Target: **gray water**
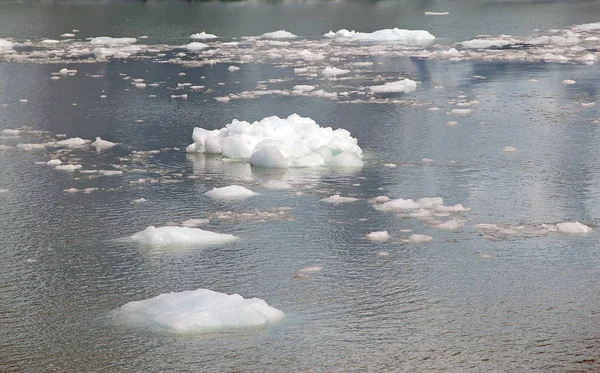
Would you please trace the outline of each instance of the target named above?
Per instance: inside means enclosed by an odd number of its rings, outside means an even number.
[[[282,78],[285,88],[304,83],[290,68],[248,63],[233,77],[225,64],[189,68],[134,59],[68,65],[79,73],[54,82],[48,78],[64,65],[0,62],[0,130],[25,126],[48,132],[1,139],[0,144],[37,143],[55,139],[57,134],[93,139],[97,136],[122,144],[99,154],[89,147],[60,154],[54,149],[26,151],[13,147],[0,151],[0,204],[0,371],[47,372],[223,372],[363,372],[529,372],[599,371],[600,248],[597,231],[584,236],[546,235],[488,236],[473,228],[476,223],[539,225],[577,220],[597,229],[600,219],[598,108],[580,105],[597,101],[599,82],[598,66],[578,65],[432,61],[390,57],[374,73],[404,76],[421,81],[418,90],[406,96],[418,104],[350,103],[307,97],[264,96],[257,99],[217,102],[213,98],[253,88],[259,80]],[[0,3],[0,37],[53,38],[78,27],[83,36],[149,36],[154,43],[184,44],[191,33],[205,30],[230,38],[284,29],[310,38],[339,27],[372,30],[388,27],[421,28],[451,40],[469,39],[480,33],[521,33],[596,21],[598,2],[511,3],[423,2],[168,3],[124,4]],[[220,128],[235,118],[255,121],[271,115],[286,116],[293,113],[313,118],[319,125],[349,130],[366,153],[363,170],[308,170],[266,171],[215,157],[184,154],[194,127]],[[199,288],[258,297],[285,313],[285,319],[262,330],[218,334],[182,334],[138,328],[115,317],[114,311],[124,304],[166,293]],[[229,245],[175,250],[148,250],[122,239],[148,226],[213,216],[222,211],[245,212],[289,207],[291,219],[267,222],[212,220],[205,229],[234,234],[241,240]],[[396,198],[443,197],[447,205],[462,204],[473,210],[463,215],[470,222],[458,232],[443,232],[418,221],[375,210],[367,200],[384,194]],[[58,155],[92,169],[109,169],[116,165],[128,165],[125,174],[105,177],[57,171],[40,163]],[[239,203],[214,202],[202,194],[212,187],[241,184],[261,194]],[[468,117],[446,114],[459,95],[481,102]],[[177,83],[203,84],[215,91],[191,93],[186,101],[170,98]],[[136,90],[118,74],[167,82],[153,89]],[[320,199],[335,194],[356,196],[360,201],[339,205],[323,204]],[[295,189],[275,192],[260,186],[267,179],[287,180]],[[382,244],[364,239],[367,232],[388,230],[393,238]],[[410,232],[432,235],[433,242],[416,245],[403,241]],[[293,278],[302,267],[319,265],[324,268],[305,279]],[[459,18],[423,18],[422,13],[426,11],[448,11]],[[64,189],[98,187],[90,193],[64,193]],[[156,154],[135,157],[133,151],[162,150]],[[517,153],[502,152],[504,146],[515,146]],[[147,177],[160,182],[131,183]],[[563,79],[577,80],[575,85],[563,86]]]

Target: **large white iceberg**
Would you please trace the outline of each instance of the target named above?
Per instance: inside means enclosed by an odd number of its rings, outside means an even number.
[[[150,299],[130,302],[121,307],[120,311],[132,321],[142,325],[186,333],[219,332],[266,327],[271,323],[281,320],[284,316],[283,312],[270,306],[263,300],[259,298],[246,299],[237,294],[230,295],[205,289],[162,294]]]
[[[136,233],[130,237],[139,243],[143,247],[151,248],[182,247],[190,247],[204,245],[220,244],[229,242],[237,239],[237,237],[229,234],[222,234],[195,228],[171,226],[160,227],[150,226],[144,230]]]
[[[346,29],[342,29],[336,32],[330,31],[323,36],[333,38],[351,39],[361,41],[393,41],[409,43],[426,43],[434,40],[435,36],[425,30],[410,30],[394,28],[392,29],[385,29],[379,30],[369,33],[350,31]]]
[[[244,121],[234,120],[221,129],[211,131],[198,127],[194,129],[192,137],[194,142],[185,149],[189,153],[199,153],[222,154],[225,158],[244,159],[257,166],[276,168],[329,166],[336,167],[362,167],[362,150],[357,144],[357,139],[352,137],[347,130],[320,127],[314,120],[294,114],[285,119],[274,116],[265,118],[260,121],[252,123]]]

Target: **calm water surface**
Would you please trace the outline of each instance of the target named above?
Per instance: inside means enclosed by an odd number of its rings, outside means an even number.
[[[596,228],[600,221],[598,107],[586,105],[597,100],[600,75],[597,66],[544,64],[429,61],[390,57],[375,74],[399,74],[422,82],[408,98],[428,105],[346,103],[307,97],[264,96],[257,99],[217,102],[213,98],[254,88],[259,80],[283,79],[282,88],[304,83],[288,68],[248,63],[233,77],[222,64],[192,68],[133,59],[68,65],[79,73],[54,82],[48,78],[63,65],[0,62],[0,130],[27,126],[48,132],[1,138],[0,144],[40,143],[60,134],[92,139],[98,136],[122,145],[99,154],[89,147],[58,155],[89,169],[109,169],[125,163],[129,168],[121,175],[100,177],[58,171],[39,163],[57,155],[57,149],[26,151],[12,147],[0,152],[0,205],[0,371],[47,372],[304,372],[459,372],[591,372],[600,370],[600,258],[599,234],[487,237],[471,227],[477,223],[540,225],[576,220]],[[283,28],[313,38],[331,29],[354,28],[367,31],[389,27],[421,28],[451,40],[463,40],[481,33],[521,33],[596,21],[598,2],[509,3],[420,1],[414,2],[254,3],[130,3],[99,6],[86,3],[0,3],[0,37],[52,38],[78,27],[83,37],[148,35],[153,43],[184,44],[191,33],[205,30],[227,37],[254,35]],[[319,125],[349,130],[366,153],[363,170],[309,170],[267,171],[213,157],[184,154],[194,127],[220,128],[235,118],[255,121],[271,115],[286,116],[293,113],[313,118]],[[198,288],[258,297],[286,313],[284,320],[263,330],[239,333],[185,335],[136,328],[115,317],[114,310],[131,301]],[[213,216],[222,211],[248,212],[289,206],[293,221],[253,222],[212,219],[205,229],[238,235],[241,239],[230,245],[172,251],[143,249],[123,238],[152,225]],[[448,206],[460,203],[473,210],[463,215],[471,221],[458,232],[439,231],[418,221],[375,210],[367,200],[380,195],[407,198],[442,196]],[[245,185],[261,195],[239,203],[218,203],[202,195],[208,189],[233,184]],[[480,102],[469,117],[446,114],[458,96]],[[214,91],[190,93],[187,100],[172,100],[176,83],[202,84]],[[119,74],[167,83],[153,89],[137,90]],[[335,206],[319,202],[332,194],[353,195],[360,201]],[[266,190],[260,183],[270,179],[286,180],[295,186],[291,191]],[[407,230],[433,236],[433,242],[417,245],[404,242]],[[367,232],[388,230],[393,238],[383,244],[364,239]],[[304,280],[291,277],[302,268],[317,265],[324,269]],[[457,17],[424,18],[423,11],[448,11]],[[88,194],[63,192],[71,188],[99,188]],[[155,154],[137,156],[131,152],[163,149]],[[160,182],[137,184],[139,178],[152,178]],[[507,145],[518,149],[513,154],[500,151]],[[576,85],[563,86],[563,79],[577,80]],[[382,166],[388,162],[398,163],[397,169]]]

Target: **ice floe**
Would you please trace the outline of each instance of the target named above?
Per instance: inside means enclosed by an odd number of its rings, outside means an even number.
[[[348,203],[358,201],[358,199],[353,197],[345,197],[338,195],[333,195],[333,196],[321,199],[321,202],[329,203],[331,204],[335,204]]]
[[[283,30],[277,30],[279,31],[269,32],[262,35],[263,38],[272,39],[286,39],[297,38],[297,35],[294,34],[290,32]]]
[[[384,242],[389,240],[390,238],[388,231],[376,231],[374,232],[368,233],[366,236],[367,239],[374,241]]]
[[[221,154],[226,158],[249,160],[252,165],[275,168],[300,167],[316,167],[329,165],[335,167],[360,167],[362,163],[362,150],[357,144],[357,140],[351,136],[347,130],[341,129],[323,128],[311,119],[294,114],[285,119],[274,116],[265,118],[258,122],[251,123],[244,121],[234,120],[224,128],[210,131],[198,127],[194,129],[192,137],[195,142],[186,148],[187,153],[198,153]]]
[[[99,137],[96,137],[96,140],[90,145],[96,148],[98,150],[108,149],[113,147],[118,144],[117,143],[109,142],[111,141],[104,140]]]
[[[246,299],[237,294],[230,295],[206,289],[198,289],[196,290],[162,294],[156,297],[144,300],[130,302],[120,307],[120,312],[137,325],[186,333],[219,332],[227,332],[266,327],[270,324],[281,320],[284,316],[283,312],[268,305],[264,300],[257,298]]]
[[[379,30],[369,33],[350,31],[346,29],[342,29],[336,32],[330,31],[323,36],[331,38],[337,38],[350,39],[362,41],[393,41],[411,43],[424,43],[433,41],[435,38],[432,34],[424,30],[410,30],[394,28],[392,29],[385,29]]]
[[[371,92],[378,93],[408,93],[412,92],[416,90],[416,82],[412,80],[408,79],[402,79],[404,80],[393,82],[389,82],[382,85],[372,86],[368,87]]]
[[[190,37],[191,39],[204,40],[216,39],[218,38],[216,35],[207,33],[203,31],[204,32],[192,34]]]
[[[144,230],[134,234],[130,237],[142,247],[151,248],[189,248],[205,245],[224,244],[238,239],[235,235],[217,233],[196,228],[169,226],[160,227],[150,226]]]
[[[236,185],[232,185],[224,187],[218,188],[214,188],[204,194],[209,197],[216,199],[223,200],[227,200],[234,201],[243,200],[258,194],[244,187]]]

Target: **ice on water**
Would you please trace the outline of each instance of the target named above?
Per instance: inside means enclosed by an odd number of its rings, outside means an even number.
[[[204,194],[207,196],[215,199],[224,200],[228,200],[232,201],[243,200],[258,194],[242,186],[236,185],[231,185],[226,187],[216,188],[216,187],[209,191]]]
[[[270,306],[263,300],[259,298],[246,299],[236,293],[230,295],[206,289],[199,289],[189,291],[167,293],[145,300],[129,302],[120,308],[120,312],[132,322],[138,325],[184,333],[227,332],[257,328],[263,328],[284,318],[284,312]]]
[[[159,227],[149,226],[144,230],[131,235],[131,239],[138,242],[141,247],[152,248],[189,248],[206,245],[222,244],[233,241],[237,239],[235,235],[217,233],[197,228],[170,226]]]

